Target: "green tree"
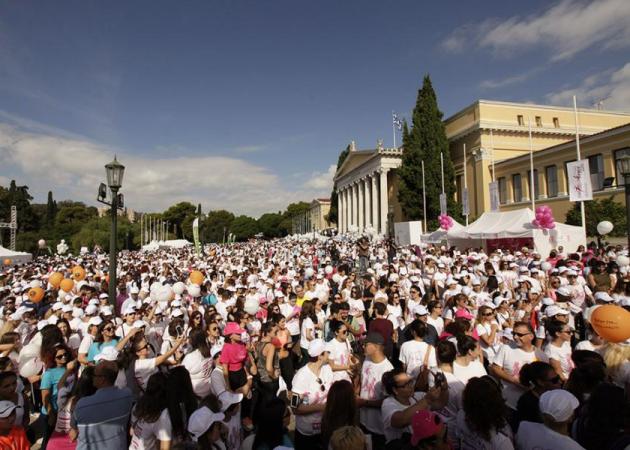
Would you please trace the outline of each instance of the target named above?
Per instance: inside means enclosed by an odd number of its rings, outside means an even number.
[[[54,223],[54,219],[56,214],[56,205],[53,199],[53,195],[51,190],[48,193],[46,209],[46,223],[47,225],[51,225]]]
[[[298,202],[289,204],[283,215],[283,219],[280,225],[281,230],[286,234],[290,234],[292,231],[292,225],[293,217],[302,214],[310,208],[310,204],[306,202]]]
[[[84,225],[92,219],[97,217],[98,213],[96,207],[88,207],[83,203],[79,202],[63,201],[55,219],[55,235],[61,239],[66,239],[69,245],[74,235],[79,232]]]
[[[224,210],[216,210],[209,212],[205,220],[203,229],[204,235],[203,241],[213,243],[221,243],[225,240],[227,240],[227,235],[231,232],[230,228],[235,217],[231,212]]]
[[[585,206],[586,232],[588,236],[597,236],[597,224],[601,221],[606,220],[611,222],[615,226],[609,236],[626,236],[626,210],[625,205],[614,201],[612,196],[600,200],[586,201]],[[568,211],[565,218],[565,223],[571,225],[582,226],[581,218],[580,203],[575,201],[573,208]]]
[[[237,217],[232,221],[230,229],[233,234],[234,234],[237,241],[244,241],[255,236],[259,231],[258,222],[254,218],[243,215]]]
[[[258,225],[259,231],[263,233],[266,238],[272,238],[281,237],[286,235],[286,231],[281,228],[281,224],[284,218],[281,212],[276,213],[267,213],[262,215],[258,220]]]
[[[71,237],[71,248],[74,253],[78,253],[83,246],[88,247],[91,251],[95,245],[99,245],[105,251],[109,251],[109,247],[111,226],[111,220],[109,216],[101,218],[94,217],[84,223],[78,231]],[[136,240],[139,244],[139,224],[132,224],[126,217],[120,216],[118,218],[116,231],[116,244],[118,250],[136,248]]]
[[[429,76],[425,75],[422,87],[418,92],[416,104],[412,116],[412,129],[408,129],[406,123],[403,132],[403,151],[402,164],[398,172],[400,180],[398,198],[407,219],[412,220],[426,219],[431,223],[436,223],[440,210],[439,197],[441,193],[441,178],[440,153],[444,159],[444,168],[445,190],[449,214],[458,219],[462,216],[454,199],[455,190],[454,179],[454,171],[444,127],[442,120],[443,115],[438,106],[436,95]],[[423,218],[422,172],[421,165],[423,160],[425,165],[425,181],[427,205],[427,218]]]
[[[189,221],[191,224],[195,216],[196,212],[196,208],[191,202],[180,202],[170,207],[162,213],[162,220],[169,222],[169,226],[174,225],[176,232],[176,238],[184,238],[183,224],[187,218],[192,217]],[[192,236],[192,230],[189,235]]]
[[[331,199],[331,205],[330,210],[326,218],[330,223],[338,223],[338,198],[336,190],[336,183],[333,187],[330,197]],[[350,144],[339,154],[336,170],[337,172],[341,166],[348,156],[350,152]]]

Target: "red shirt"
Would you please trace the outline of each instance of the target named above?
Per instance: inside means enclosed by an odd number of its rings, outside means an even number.
[[[25,430],[21,427],[16,427],[14,426],[8,435],[0,436],[0,449],[5,450],[30,450],[30,444],[26,437]]]
[[[220,363],[228,365],[228,370],[235,372],[240,370],[243,366],[244,361],[247,357],[247,350],[244,344],[238,343],[225,343],[222,349],[220,359]]]

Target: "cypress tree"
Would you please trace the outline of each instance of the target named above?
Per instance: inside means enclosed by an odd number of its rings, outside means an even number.
[[[48,194],[47,202],[46,215],[46,222],[48,225],[52,225],[54,221],[55,215],[55,203],[54,203],[52,191],[49,191]]]
[[[401,167],[398,171],[400,180],[398,198],[407,220],[419,220],[423,218],[422,171],[421,165],[423,160],[425,167],[425,176],[427,220],[431,223],[435,223],[440,212],[439,197],[441,193],[441,181],[440,152],[444,158],[444,178],[449,214],[459,217],[457,204],[454,199],[455,190],[454,179],[454,169],[450,155],[448,142],[442,120],[443,115],[438,106],[436,95],[429,76],[425,75],[422,87],[418,92],[416,104],[412,116],[412,127],[409,131],[405,123],[403,134],[403,154]]]

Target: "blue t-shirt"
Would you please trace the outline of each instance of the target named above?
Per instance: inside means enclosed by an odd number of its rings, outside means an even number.
[[[50,392],[49,400],[51,404],[54,411],[58,410],[57,400],[58,388],[58,383],[61,378],[65,372],[66,369],[63,367],[54,367],[56,368],[46,369],[42,377],[40,385],[40,390],[49,390]],[[42,405],[42,414],[46,415],[48,410]]]
[[[99,343],[95,342],[91,344],[88,351],[87,360],[90,362],[94,362],[97,355],[101,353],[104,348],[111,346],[115,347],[118,343],[118,339],[113,339],[112,341]]]

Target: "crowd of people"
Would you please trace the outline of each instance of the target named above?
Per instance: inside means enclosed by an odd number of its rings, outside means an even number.
[[[48,449],[195,449],[252,450],[483,449],[626,449],[630,444],[630,342],[606,343],[589,323],[594,309],[611,303],[630,310],[630,271],[616,262],[623,248],[557,248],[545,257],[529,249],[491,251],[427,246],[398,247],[386,240],[339,236],[332,239],[282,239],[207,247],[198,256],[192,248],[123,253],[119,256],[115,304],[108,297],[108,256],[101,253],[40,257],[24,265],[3,267],[0,277],[0,449],[27,449],[34,443]],[[74,266],[82,267],[86,275],[66,292],[48,282],[54,272],[71,279]],[[44,299],[35,303],[28,293],[37,286],[45,290]],[[191,271],[200,271],[204,279],[191,283]]]

